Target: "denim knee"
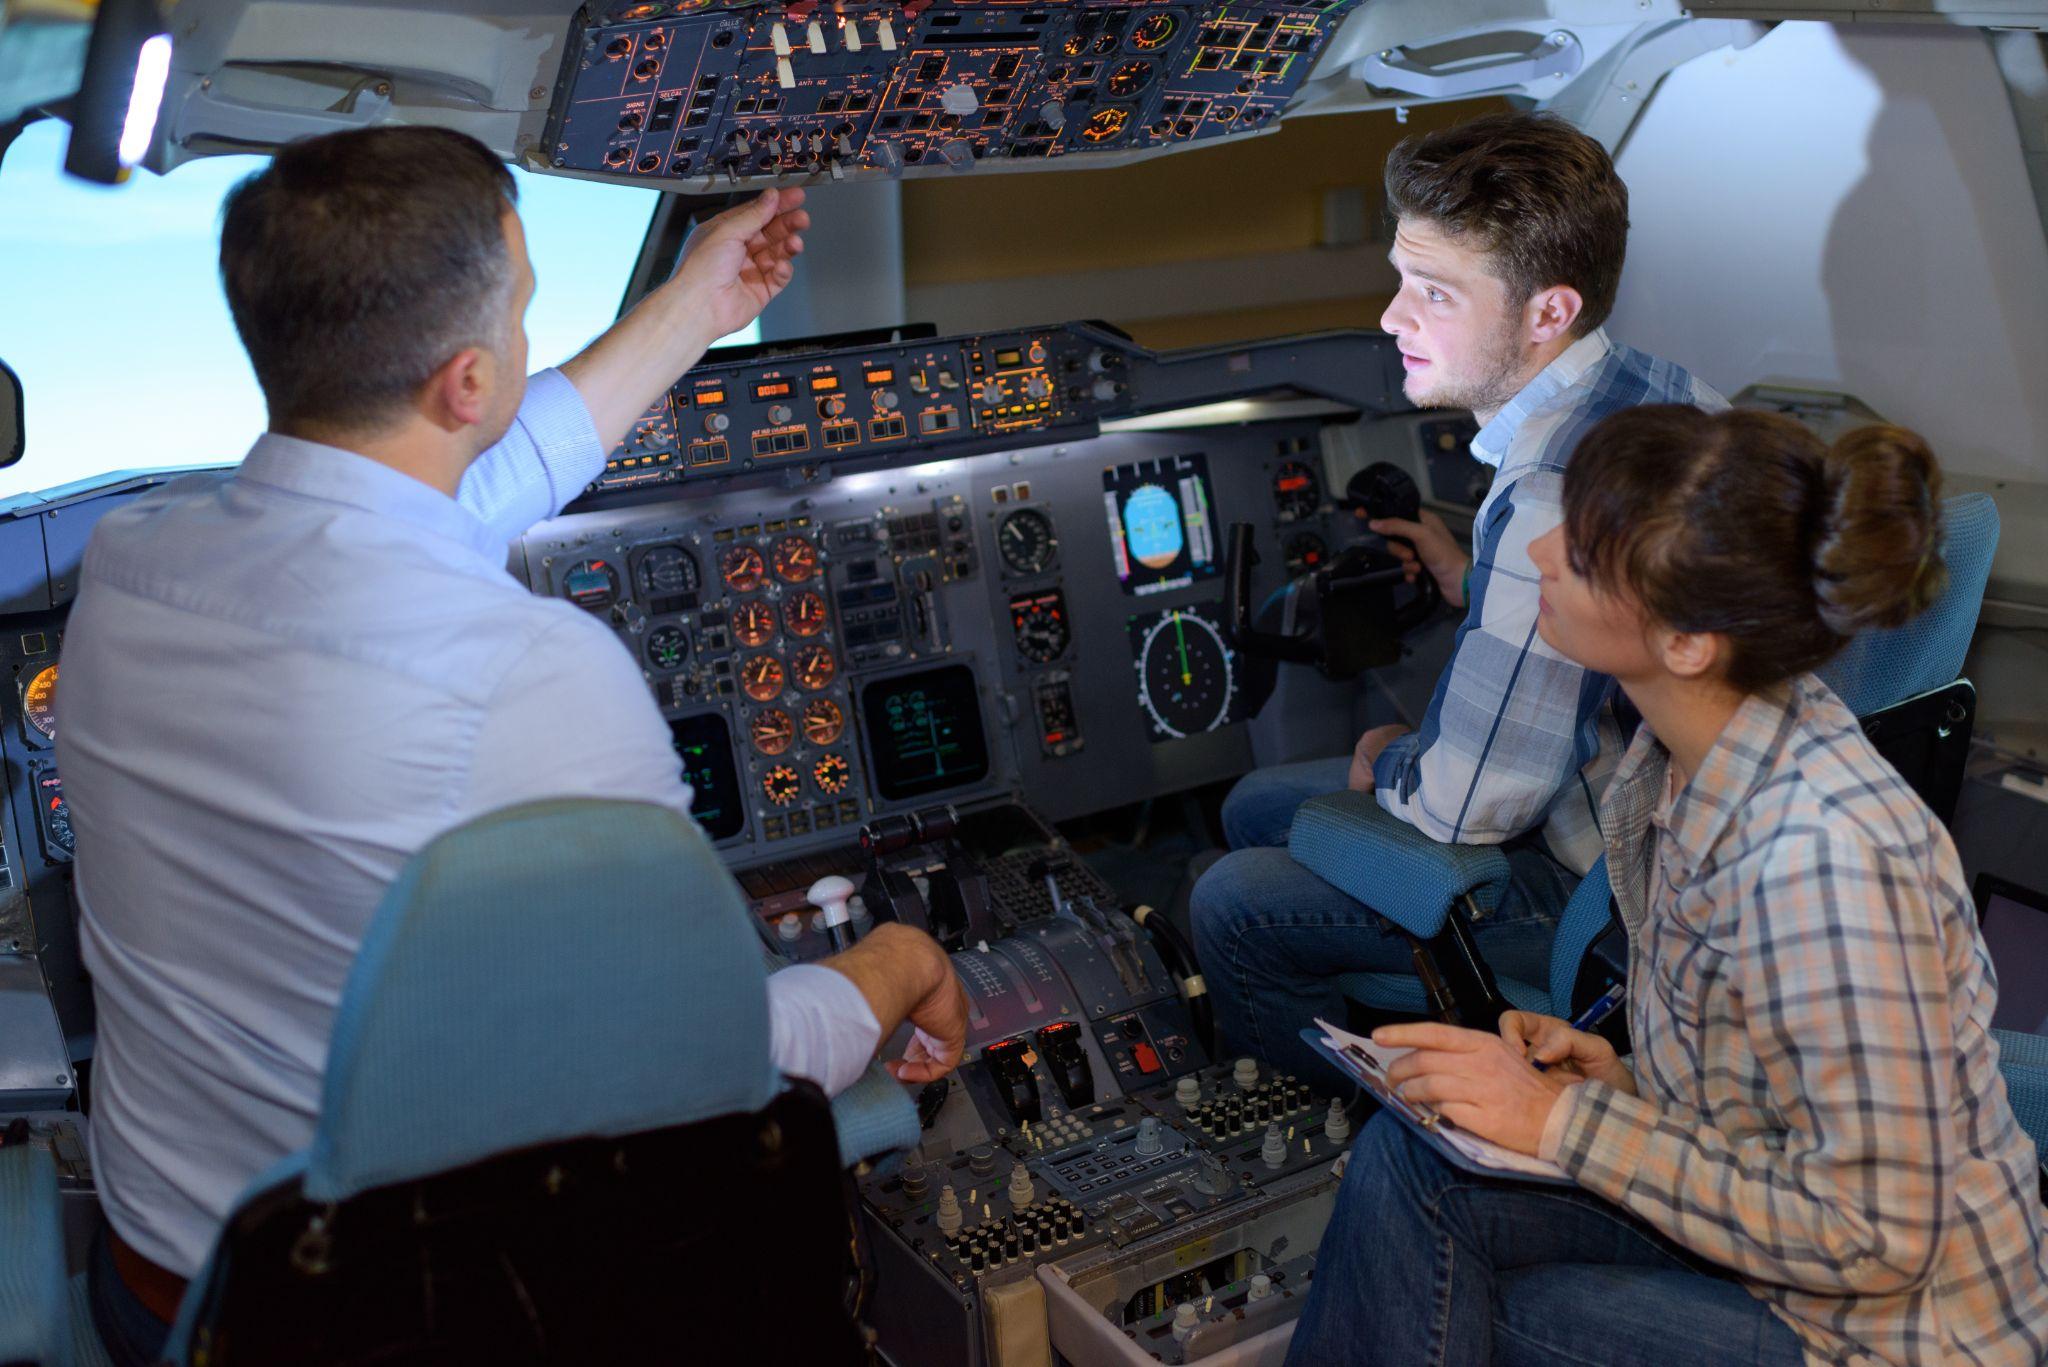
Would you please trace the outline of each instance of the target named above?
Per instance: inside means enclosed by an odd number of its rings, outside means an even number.
[[[1211,866],[1198,880],[1190,895],[1190,917],[1198,960],[1208,973],[1222,961],[1236,935],[1258,910],[1242,873],[1248,851],[1233,851]]]

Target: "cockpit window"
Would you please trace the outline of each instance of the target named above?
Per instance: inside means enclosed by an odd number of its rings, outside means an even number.
[[[44,490],[115,471],[235,463],[266,423],[262,400],[233,328],[217,276],[217,223],[220,203],[236,181],[265,164],[259,156],[222,156],[192,161],[161,177],[139,170],[126,186],[108,190],[61,175],[68,126],[47,118],[27,128],[0,162],[0,356],[19,373],[25,390],[27,447],[21,462],[0,472],[0,497]],[[613,320],[657,197],[655,191],[518,172],[520,208],[539,285],[525,319],[535,366],[566,359]]]

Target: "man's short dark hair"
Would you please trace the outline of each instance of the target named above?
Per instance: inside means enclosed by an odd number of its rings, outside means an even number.
[[[1388,206],[1397,217],[1424,219],[1455,239],[1469,241],[1485,252],[1515,305],[1525,302],[1539,290],[1559,284],[1574,288],[1584,301],[1574,332],[1583,336],[1603,323],[1612,310],[1622,270],[1628,230],[1628,194],[1606,151],[1597,141],[1554,114],[1502,112],[1405,139],[1391,153],[1384,168]]]
[[[294,142],[281,149],[267,168],[238,184],[223,208],[220,267],[227,300],[277,429],[309,424],[354,429],[379,426],[401,410],[440,366],[465,347],[503,345],[513,276],[501,221],[517,194],[508,169],[481,143],[452,129],[395,127],[351,131]]]

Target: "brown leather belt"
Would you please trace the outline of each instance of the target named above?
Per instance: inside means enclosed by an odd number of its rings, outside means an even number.
[[[148,1259],[132,1248],[110,1227],[107,1234],[114,1267],[122,1282],[140,1303],[167,1326],[174,1322],[187,1285],[187,1280],[177,1276]]]

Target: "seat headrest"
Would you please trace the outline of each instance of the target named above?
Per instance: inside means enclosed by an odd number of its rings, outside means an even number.
[[[762,1107],[781,1086],[771,1061],[761,945],[734,883],[696,827],[679,812],[649,804],[564,798],[488,814],[439,837],[409,861],[380,904],[342,994],[327,1066],[320,1119],[308,1161],[304,1191],[314,1200],[335,1200],[365,1189],[462,1166],[497,1153],[566,1138],[633,1133]]]
[[[1817,672],[1854,715],[1863,718],[1904,700],[1951,683],[1960,675],[1979,615],[1999,535],[1999,514],[1990,495],[1972,492],[1946,499],[1943,508],[1944,540],[1942,554],[1948,577],[1940,595],[1923,613],[1902,627],[1862,633]]]

